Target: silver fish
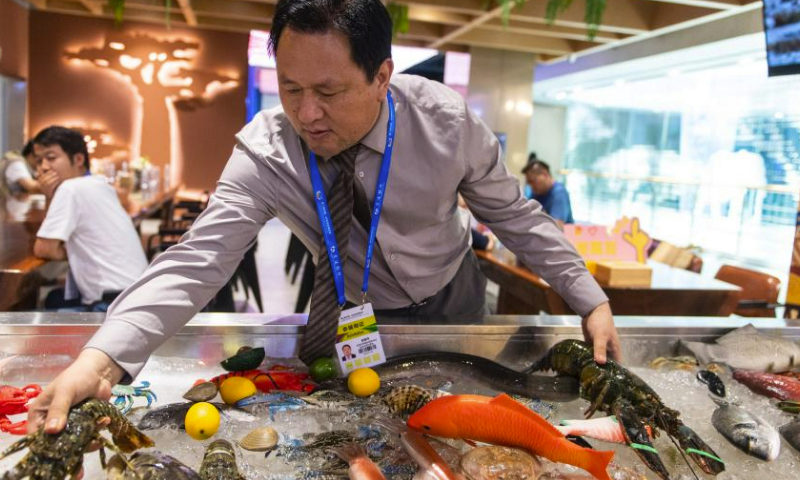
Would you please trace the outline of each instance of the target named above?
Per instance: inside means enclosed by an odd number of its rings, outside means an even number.
[[[192,402],[170,404],[148,411],[141,419],[137,425],[138,430],[150,430],[162,428],[177,427],[181,429],[185,429],[184,422],[186,414],[193,404]],[[223,417],[228,418],[232,418],[241,421],[253,421],[258,418],[242,410],[235,409],[224,403],[211,402],[217,408]]]
[[[784,425],[780,427],[779,431],[791,446],[800,452],[800,417],[791,422]]]
[[[762,460],[771,461],[778,457],[780,452],[781,442],[778,430],[762,418],[745,410],[740,406],[718,401],[719,405],[712,415],[712,424],[719,432],[735,446],[746,453]]]
[[[800,365],[800,346],[793,342],[780,337],[762,334],[751,323],[717,339],[713,345],[699,342],[681,342],[704,364],[715,362],[728,364],[731,368],[765,372],[770,371],[780,372],[790,370],[796,365]]]

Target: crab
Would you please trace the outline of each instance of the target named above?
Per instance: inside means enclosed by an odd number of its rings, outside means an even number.
[[[149,389],[150,385],[149,381],[142,381],[139,386],[129,385],[117,385],[112,388],[111,394],[117,397],[114,401],[115,406],[124,414],[128,413],[134,405],[134,397],[145,397],[147,400],[147,409],[151,406],[153,402],[158,400],[156,394]]]
[[[34,384],[20,388],[8,386],[0,386],[0,431],[18,435],[23,435],[27,433],[27,421],[23,420],[16,423],[12,423],[7,415],[15,415],[24,413],[28,411],[28,403],[41,393],[41,386]]]

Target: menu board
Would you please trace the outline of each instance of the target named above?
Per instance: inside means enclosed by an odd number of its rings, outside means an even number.
[[[774,0],[765,0],[763,4],[764,28],[766,37],[767,55],[770,76],[800,73],[800,2],[796,1]]]

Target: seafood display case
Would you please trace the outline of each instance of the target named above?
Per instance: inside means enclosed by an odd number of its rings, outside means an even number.
[[[686,342],[711,343],[734,329],[752,324],[762,333],[776,335],[795,342],[800,341],[800,322],[778,319],[687,317],[616,317],[616,323],[623,349],[624,364],[654,388],[668,406],[681,412],[683,419],[726,460],[727,471],[715,478],[725,479],[748,478],[795,479],[800,454],[786,443],[778,460],[761,463],[733,448],[710,424],[715,405],[708,397],[708,389],[695,380],[694,374],[680,369],[656,374],[650,363],[655,359],[676,357],[687,353],[681,345]],[[381,338],[387,357],[430,352],[451,352],[479,356],[518,371],[524,370],[562,340],[583,338],[578,316],[488,316],[477,318],[404,318],[379,319]],[[268,359],[284,359],[295,362],[304,328],[305,315],[199,314],[176,335],[168,340],[157,350],[137,381],[147,380],[161,402],[181,401],[180,396],[200,375],[207,375],[221,360],[233,355],[244,345],[264,348]],[[102,322],[104,314],[0,313],[0,361],[16,356],[13,362],[0,369],[0,384],[21,386],[32,383],[47,383],[74,359]],[[174,429],[155,440],[158,447],[173,441],[175,456],[184,461],[199,464],[203,456],[203,449],[183,439]],[[733,388],[750,410],[755,409],[780,426],[792,417],[779,411],[764,398],[756,398],[740,384]],[[635,466],[640,476],[618,476],[614,478],[659,478],[656,474],[646,469],[631,451],[616,447],[618,463]],[[581,418],[589,402],[581,400],[559,405],[553,418]],[[696,478],[675,452],[665,462],[675,479]],[[243,454],[251,478],[293,478],[278,472],[264,473],[254,465],[262,460]],[[286,420],[289,429],[320,427],[319,421],[305,423]],[[0,433],[0,451],[15,439]],[[95,457],[90,461],[87,455],[87,472],[98,472]],[[222,434],[230,440],[243,436],[229,428]],[[7,458],[0,463],[0,473],[11,465]],[[289,435],[284,430],[280,441],[288,441]],[[594,447],[606,450],[605,443]],[[283,425],[276,418],[274,426]],[[436,372],[423,372],[435,377]]]

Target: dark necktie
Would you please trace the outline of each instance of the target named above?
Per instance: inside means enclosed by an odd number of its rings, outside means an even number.
[[[310,312],[299,356],[304,363],[309,364],[318,358],[332,356],[340,312],[337,293],[326,246],[324,241],[319,251],[312,292]],[[330,159],[339,166],[339,174],[327,195],[328,204],[343,271],[348,255],[348,246],[353,213],[354,197],[353,193],[355,162],[359,145],[357,144]]]

